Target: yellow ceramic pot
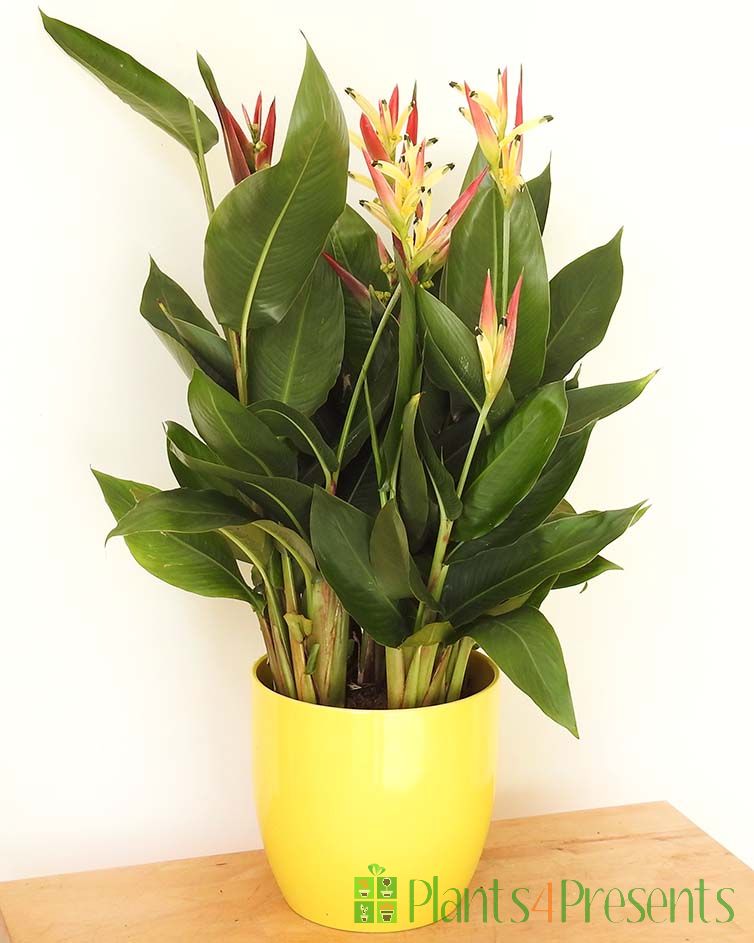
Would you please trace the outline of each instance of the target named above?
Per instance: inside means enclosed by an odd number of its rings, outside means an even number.
[[[493,662],[477,651],[468,663],[472,694],[457,702],[415,709],[372,711],[324,707],[290,699],[272,691],[265,658],[255,664],[252,679],[253,760],[256,804],[267,857],[285,899],[294,911],[307,919],[335,929],[380,932],[423,926],[440,918],[443,901],[454,900],[453,888],[463,891],[472,879],[486,838],[493,803],[499,716],[499,673]]]

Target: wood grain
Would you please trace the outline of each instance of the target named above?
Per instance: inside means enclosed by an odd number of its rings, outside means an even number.
[[[667,803],[657,803],[494,822],[485,852],[471,887],[489,886],[495,877],[503,888],[530,887],[530,902],[552,880],[556,904],[552,923],[544,912],[533,913],[527,923],[483,923],[478,912],[469,924],[439,924],[423,929],[393,933],[382,939],[415,943],[430,941],[496,943],[523,938],[530,943],[541,941],[680,941],[715,940],[721,943],[754,941],[754,873]],[[293,914],[281,898],[262,852],[247,852],[0,884],[0,905],[14,943],[235,943],[239,941],[290,943],[360,939],[310,924]],[[559,921],[559,889],[561,879],[576,880],[591,888],[696,888],[701,877],[713,890],[709,924],[689,923],[685,914],[675,923],[609,923],[597,905],[588,927],[584,924],[583,910],[569,912],[566,924]],[[714,903],[714,890],[731,887],[735,921],[718,926],[713,919],[727,914]],[[506,897],[502,912],[509,918],[518,913]],[[635,917],[638,912],[628,909],[624,915]]]

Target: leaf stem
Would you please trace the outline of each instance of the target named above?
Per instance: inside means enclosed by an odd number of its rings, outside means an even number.
[[[454,646],[457,650],[452,672],[450,677],[446,699],[447,702],[458,700],[461,694],[469,657],[473,647],[474,642],[470,637],[465,636]]]
[[[385,309],[371,342],[355,384],[343,426],[336,455],[338,467],[340,469],[354,417],[362,389],[365,383],[368,370],[382,335],[389,321],[393,310],[400,296],[401,287],[398,283]]]
[[[195,138],[197,151],[195,157],[195,161],[201,184],[208,215],[211,219],[215,209],[211,188],[205,161],[203,145],[194,103],[189,97],[188,105]]]
[[[387,687],[388,709],[397,709],[402,706],[405,684],[405,663],[402,649],[385,646],[385,660]]]
[[[507,310],[508,300],[509,267],[510,247],[510,207],[504,204],[503,215],[503,248],[502,271],[502,283],[501,288],[502,296],[499,300],[499,306],[504,317]]]

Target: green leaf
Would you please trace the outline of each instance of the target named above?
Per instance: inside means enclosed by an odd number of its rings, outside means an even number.
[[[206,444],[179,423],[168,421],[165,425],[167,451],[169,463],[179,485],[184,488],[190,488],[196,490],[209,489],[218,490],[230,496],[237,496],[237,490],[225,480],[200,473],[188,468],[178,457],[171,444],[175,445],[177,450],[198,459],[204,460],[211,463],[219,463],[219,459]]]
[[[143,290],[140,308],[141,314],[154,329],[189,377],[197,367],[225,387],[233,387],[234,373],[231,355],[225,340],[219,336],[210,321],[206,318],[187,293],[173,280],[159,269],[154,260],[150,256],[150,271]],[[185,350],[189,356],[181,350],[176,351],[176,344]]]
[[[544,231],[549,207],[551,191],[551,164],[549,161],[542,173],[528,181],[526,185],[532,200],[540,229],[540,233]]]
[[[371,532],[369,549],[371,565],[385,594],[391,599],[400,599],[413,597],[435,609],[437,604],[424,585],[417,567],[410,554],[407,534],[395,500],[391,498],[378,513]]]
[[[593,427],[591,424],[578,433],[560,439],[532,489],[515,507],[505,520],[486,535],[461,546],[452,555],[453,560],[468,559],[485,550],[508,545],[543,522],[559,504],[569,489],[582,463]]]
[[[484,535],[506,518],[517,504],[533,487],[556,445],[565,421],[567,406],[564,384],[560,381],[541,388],[519,406],[509,419],[486,438],[472,463],[468,484],[463,496],[463,511],[455,526],[455,537],[460,540],[467,540]]]
[[[490,549],[467,560],[450,563],[442,599],[448,619],[457,627],[477,618],[504,601],[532,590],[547,578],[582,566],[590,561],[606,546],[622,534],[644,514],[646,508],[638,504],[626,509],[601,512],[594,511],[567,517],[544,524],[522,537],[511,546]]]
[[[510,210],[510,249],[507,294],[509,298],[520,272],[525,273],[520,300],[516,341],[508,378],[516,398],[520,398],[538,385],[542,375],[549,324],[549,286],[540,230],[535,209],[528,191],[524,188],[517,196]],[[454,229],[443,285],[446,303],[463,321],[470,330],[478,324],[483,291],[488,269],[492,276],[495,299],[499,315],[505,311],[508,299],[503,300],[503,221],[506,210],[496,187],[492,181],[485,181],[472,202]]]
[[[311,547],[298,533],[274,521],[259,520],[248,526],[257,529],[270,536],[290,554],[304,571],[311,575],[315,574],[317,569],[316,562]]]
[[[610,571],[621,571],[623,568],[619,565],[612,562],[601,556],[596,556],[593,560],[581,567],[561,574],[558,576],[553,586],[554,589],[560,589],[585,584],[603,573]]]
[[[434,384],[444,390],[465,396],[479,412],[485,398],[485,390],[477,343],[470,329],[444,304],[424,289],[417,288],[417,306],[426,329],[425,352],[427,370]]]
[[[228,465],[254,474],[296,476],[296,457],[292,450],[275,436],[263,421],[242,405],[233,396],[200,372],[195,372],[188,388],[188,404],[197,431],[214,452]]]
[[[434,645],[439,643],[444,644],[452,640],[455,633],[452,625],[446,621],[428,623],[405,639],[401,647],[413,647]]]
[[[415,288],[400,265],[401,296],[400,303],[400,316],[398,334],[398,370],[395,390],[393,396],[393,408],[384,438],[382,447],[387,477],[391,477],[400,448],[404,415],[404,411],[413,393],[417,366],[417,348],[416,301]]]
[[[311,522],[312,544],[320,570],[354,620],[381,644],[396,647],[406,635],[405,619],[397,605],[385,594],[370,563],[369,547],[372,524],[371,518],[336,497],[316,487],[312,504]]]
[[[402,517],[405,522],[411,546],[415,548],[420,545],[426,531],[429,515],[429,500],[427,482],[422,461],[418,451],[414,432],[418,407],[421,394],[416,394],[407,404],[403,413],[402,430],[402,441],[398,479],[398,499]]]
[[[621,293],[623,276],[623,266],[620,253],[622,228],[610,242],[589,252],[564,267],[552,280],[550,287],[551,309],[546,359],[543,379],[547,381],[565,377],[580,359],[602,342]]]
[[[250,603],[259,611],[260,605],[258,598],[242,579],[235,560],[224,539],[215,534],[144,533],[125,537],[125,541],[134,559],[151,574],[174,586],[203,596],[234,598]],[[118,521],[145,498],[158,490],[140,483],[117,478],[93,470],[106,501]]]
[[[457,495],[454,479],[437,454],[424,425],[421,409],[420,409],[419,420],[415,425],[416,441],[430,479],[434,488],[437,501],[447,519],[453,521],[457,520],[462,511],[463,506]],[[426,394],[422,394],[422,402]]]
[[[631,381],[575,389],[567,391],[568,403],[568,414],[562,435],[567,436],[581,431],[587,426],[614,413],[633,402],[641,393],[659,371],[655,371],[642,378]]]
[[[218,320],[244,335],[250,327],[260,327],[283,320],[318,260],[330,230],[344,208],[349,147],[345,120],[336,95],[308,43],[306,60],[280,162],[252,175],[233,188],[215,211],[206,235],[204,269],[208,293]]]
[[[142,499],[120,519],[107,538],[150,532],[190,533],[203,533],[217,530],[222,527],[237,526],[249,522],[254,516],[247,508],[229,496],[212,490],[195,490],[181,488],[150,495]]]
[[[578,733],[566,669],[560,644],[553,628],[539,610],[528,606],[507,614],[478,620],[467,631],[518,688],[530,697],[546,715],[578,737]]]
[[[337,276],[324,260],[320,259],[283,320],[252,332],[249,363],[249,387],[251,400],[274,399],[290,405],[306,415],[312,415],[326,399],[339,374],[343,355],[344,331],[344,309],[343,296]]]
[[[48,16],[40,10],[45,30],[64,51],[90,72],[123,101],[182,144],[197,157],[196,140],[187,98],[171,85],[123,51],[74,26]],[[196,111],[203,149],[205,153],[218,141],[217,130],[208,117],[198,109]]]
[[[299,451],[315,457],[321,466],[326,482],[330,480],[337,468],[337,462],[335,454],[311,420],[291,406],[274,400],[267,400],[254,403],[248,408],[254,415],[261,419],[274,435],[287,438]]]

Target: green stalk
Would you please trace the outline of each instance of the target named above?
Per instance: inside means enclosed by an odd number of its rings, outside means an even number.
[[[402,705],[403,708],[412,708],[418,706],[419,700],[419,682],[421,666],[421,648],[415,650],[406,675],[405,686]]]
[[[365,404],[367,411],[367,415],[369,427],[371,448],[375,465],[376,478],[378,486],[378,497],[381,507],[384,507],[388,499],[386,494],[382,487],[382,465],[378,438],[372,408],[368,380],[365,378],[364,387]]]
[[[362,389],[366,380],[367,373],[380,339],[389,321],[393,310],[400,296],[400,283],[395,289],[384,311],[369,347],[354,387],[341,434],[336,454],[338,467],[341,466],[346,447],[349,434]]]
[[[388,709],[399,709],[402,705],[405,686],[405,668],[403,651],[399,648],[385,647],[385,661],[388,705]]]
[[[311,606],[309,615],[312,623],[312,642],[320,645],[314,670],[314,682],[320,703],[331,706],[344,706],[345,700],[349,617],[332,589],[325,581],[320,579],[313,584],[311,592]]]
[[[299,699],[311,703],[317,703],[316,693],[311,675],[306,673],[307,654],[305,648],[305,639],[300,629],[294,631],[290,622],[284,617],[288,628],[294,678]],[[286,614],[299,615],[298,597],[295,586],[295,581],[291,559],[287,552],[281,550],[282,570],[283,574]]]
[[[205,160],[200,130],[193,101],[188,98],[188,103],[197,149],[195,161],[203,192],[208,217],[210,220],[214,213],[215,207]],[[241,365],[238,334],[226,325],[222,325],[224,334],[230,349],[234,368],[240,402],[245,403],[246,398],[245,387]]]
[[[508,300],[509,267],[510,245],[510,207],[504,204],[503,229],[503,249],[502,272],[502,280],[501,289],[502,297],[498,300],[504,317],[507,310]]]
[[[445,682],[446,674],[452,650],[452,646],[448,646],[443,651],[436,668],[427,692],[422,701],[422,706],[428,706],[440,703],[445,700]]]
[[[241,549],[245,555],[258,570],[262,577],[264,584],[268,611],[270,615],[269,626],[269,636],[274,652],[281,684],[279,688],[280,692],[296,699],[296,689],[287,642],[287,628],[284,621],[276,591],[270,580],[266,570],[253,550],[227,528],[221,528],[220,532],[229,540]],[[260,615],[260,625],[262,619]],[[270,662],[272,668],[272,658]]]
[[[215,209],[212,193],[204,156],[203,144],[197,118],[194,102],[188,98],[188,105],[194,133],[197,151],[195,158],[196,165],[200,179],[208,215],[211,219]]]
[[[447,702],[458,700],[461,694],[469,657],[473,647],[474,641],[469,637],[463,637],[455,646],[457,649],[455,661],[448,685],[448,689],[446,697]]]

